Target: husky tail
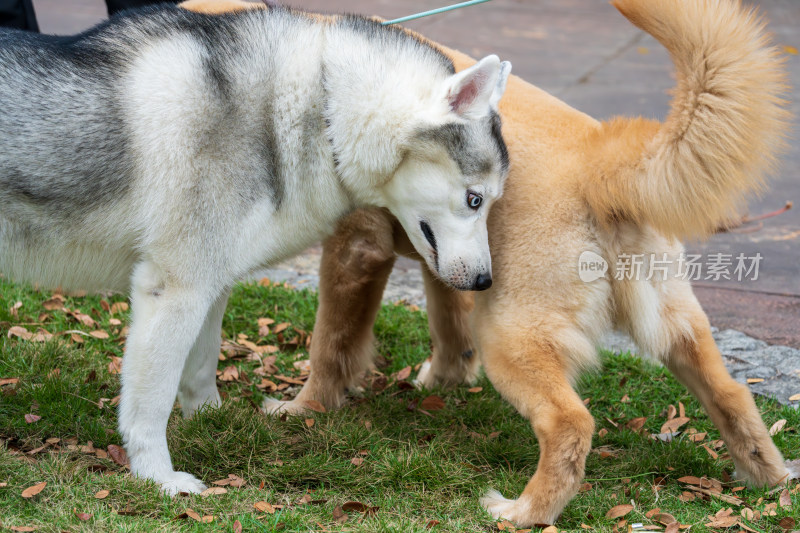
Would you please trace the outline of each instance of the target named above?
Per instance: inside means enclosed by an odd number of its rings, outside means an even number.
[[[599,220],[609,222],[622,220],[651,225],[667,236],[681,238],[704,237],[732,219],[746,194],[759,191],[783,144],[789,118],[782,95],[787,89],[783,64],[776,49],[771,47],[762,20],[754,10],[742,7],[738,0],[613,0],[613,5],[634,24],[656,38],[669,51],[677,71],[677,82],[669,115],[663,124],[637,119],[616,119],[606,123],[588,140],[594,174],[583,184],[585,199]]]

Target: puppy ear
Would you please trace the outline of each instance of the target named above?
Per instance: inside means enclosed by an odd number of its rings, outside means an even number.
[[[490,99],[490,105],[493,110],[497,111],[498,109],[499,102],[505,91],[507,81],[511,71],[512,66],[510,62],[504,60],[500,65],[500,70],[497,84],[495,85],[493,93]]]
[[[501,74],[501,64],[497,55],[491,55],[486,57],[473,66],[450,77],[446,83],[446,98],[452,112],[466,119],[474,119],[482,117],[488,113],[490,104]]]

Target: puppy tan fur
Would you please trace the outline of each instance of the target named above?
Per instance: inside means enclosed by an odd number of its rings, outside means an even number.
[[[774,485],[792,476],[768,434],[747,387],[735,382],[725,370],[706,317],[687,282],[672,275],[650,281],[616,280],[612,274],[588,284],[579,279],[577,265],[581,252],[593,251],[613,266],[619,254],[665,253],[674,261],[683,249],[677,238],[707,235],[729,218],[746,194],[761,187],[786,128],[784,72],[775,50],[769,47],[759,17],[735,0],[616,0],[612,3],[632,22],[658,39],[672,55],[679,77],[669,118],[663,123],[623,118],[601,123],[513,76],[500,107],[512,165],[504,196],[490,214],[490,236],[494,269],[494,288],[473,297],[447,289],[425,271],[429,319],[434,348],[433,359],[418,376],[424,386],[470,382],[478,372],[474,346],[494,386],[531,424],[541,447],[537,471],[516,501],[491,492],[481,502],[493,516],[509,518],[522,527],[554,522],[580,486],[595,422],[572,387],[580,371],[597,363],[596,344],[614,326],[630,333],[641,349],[661,361],[696,395],[719,429],[736,466],[737,475],[753,485]],[[407,236],[386,211],[356,211],[325,244],[321,274],[320,305],[311,352],[312,374],[296,400],[276,407],[291,412],[302,410],[305,401],[313,399],[335,408],[344,402],[344,390],[368,367],[372,346],[371,329],[396,252],[410,253]],[[475,63],[471,58],[445,48],[460,69]]]

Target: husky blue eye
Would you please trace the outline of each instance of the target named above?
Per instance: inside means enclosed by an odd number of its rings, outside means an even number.
[[[483,199],[481,195],[472,192],[468,192],[467,198],[467,202],[470,208],[477,209],[481,204]]]

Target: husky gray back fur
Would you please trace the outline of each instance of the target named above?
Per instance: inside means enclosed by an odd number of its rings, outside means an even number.
[[[487,207],[501,194],[508,164],[496,110],[510,68],[492,55],[466,71],[454,75],[452,63],[437,50],[401,30],[356,17],[325,17],[281,9],[211,17],[168,6],[127,13],[78,36],[58,38],[4,30],[0,35],[0,270],[10,278],[65,288],[131,290],[132,318],[123,371],[119,422],[134,474],[157,481],[167,493],[202,491],[203,484],[193,476],[172,470],[164,430],[176,393],[187,416],[202,405],[219,403],[214,376],[222,315],[232,283],[254,269],[297,252],[331,232],[340,216],[361,205],[385,206],[400,220],[416,247],[443,280],[458,288],[486,288],[491,280],[486,224]]]

